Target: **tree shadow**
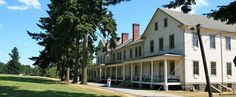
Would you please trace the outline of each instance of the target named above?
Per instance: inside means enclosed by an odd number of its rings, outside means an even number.
[[[32,77],[25,77],[21,76],[23,77],[19,76],[0,76],[0,80],[10,81],[23,82],[35,83],[44,84],[54,84],[57,82],[53,80],[44,79],[42,78]]]
[[[43,91],[35,91],[23,90],[19,90],[18,87],[6,86],[0,86],[0,97],[120,97],[118,96],[110,96],[98,95],[94,94],[78,93],[72,93],[68,92],[56,91],[51,90]]]

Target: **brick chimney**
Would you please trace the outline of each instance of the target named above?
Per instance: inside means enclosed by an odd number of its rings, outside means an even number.
[[[123,44],[125,42],[129,39],[129,34],[127,33],[122,33],[122,37],[121,44]]]
[[[135,23],[132,25],[133,31],[133,41],[137,40],[139,36],[139,24]]]

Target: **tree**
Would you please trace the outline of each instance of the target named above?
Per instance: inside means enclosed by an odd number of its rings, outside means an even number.
[[[1,62],[0,63],[0,74],[6,74],[7,72],[7,65]]]
[[[204,15],[207,15],[208,18],[212,17],[216,20],[221,20],[222,22],[226,22],[226,24],[235,24],[236,22],[236,10],[235,12],[236,6],[236,1],[233,1],[227,5],[222,5],[218,6],[218,9],[216,10],[211,10],[213,11]],[[169,8],[174,8],[182,6],[181,9],[184,13],[187,13],[191,11],[191,5],[195,5],[196,4],[196,0],[173,0],[175,1],[170,1],[170,3],[165,5],[164,6],[164,7]]]
[[[16,47],[14,47],[9,55],[10,57],[10,61],[6,64],[8,64],[8,72],[11,74],[19,74],[20,72],[19,66],[20,66],[19,58],[20,58],[18,50]]]

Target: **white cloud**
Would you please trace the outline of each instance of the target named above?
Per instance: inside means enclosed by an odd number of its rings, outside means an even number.
[[[8,9],[13,10],[26,10],[30,7],[26,6],[7,6]]]
[[[11,6],[7,6],[8,9],[13,10],[27,10],[31,8],[40,9],[41,9],[41,5],[39,1],[40,0],[19,0],[19,2],[24,4],[25,5],[21,5],[17,6],[19,5]]]
[[[3,5],[7,4],[4,0],[0,0],[0,5]]]
[[[197,14],[197,10],[201,8],[210,6],[210,3],[209,5],[208,0],[196,0],[196,5],[193,5],[192,7],[192,11],[189,13],[193,14]],[[175,9],[173,8],[169,10],[177,11],[181,12],[181,7],[178,7],[176,8]]]

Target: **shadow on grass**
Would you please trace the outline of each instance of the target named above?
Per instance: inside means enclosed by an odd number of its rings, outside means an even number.
[[[56,81],[44,79],[35,77],[30,77],[16,76],[0,76],[0,80],[10,81],[23,82],[35,83],[44,84],[55,84],[56,82]]]
[[[73,93],[58,91],[50,91],[52,90],[44,91],[32,91],[24,90],[20,90],[16,89],[19,87],[4,86],[0,86],[0,97],[120,97],[118,96],[100,96],[93,94],[77,93]]]

